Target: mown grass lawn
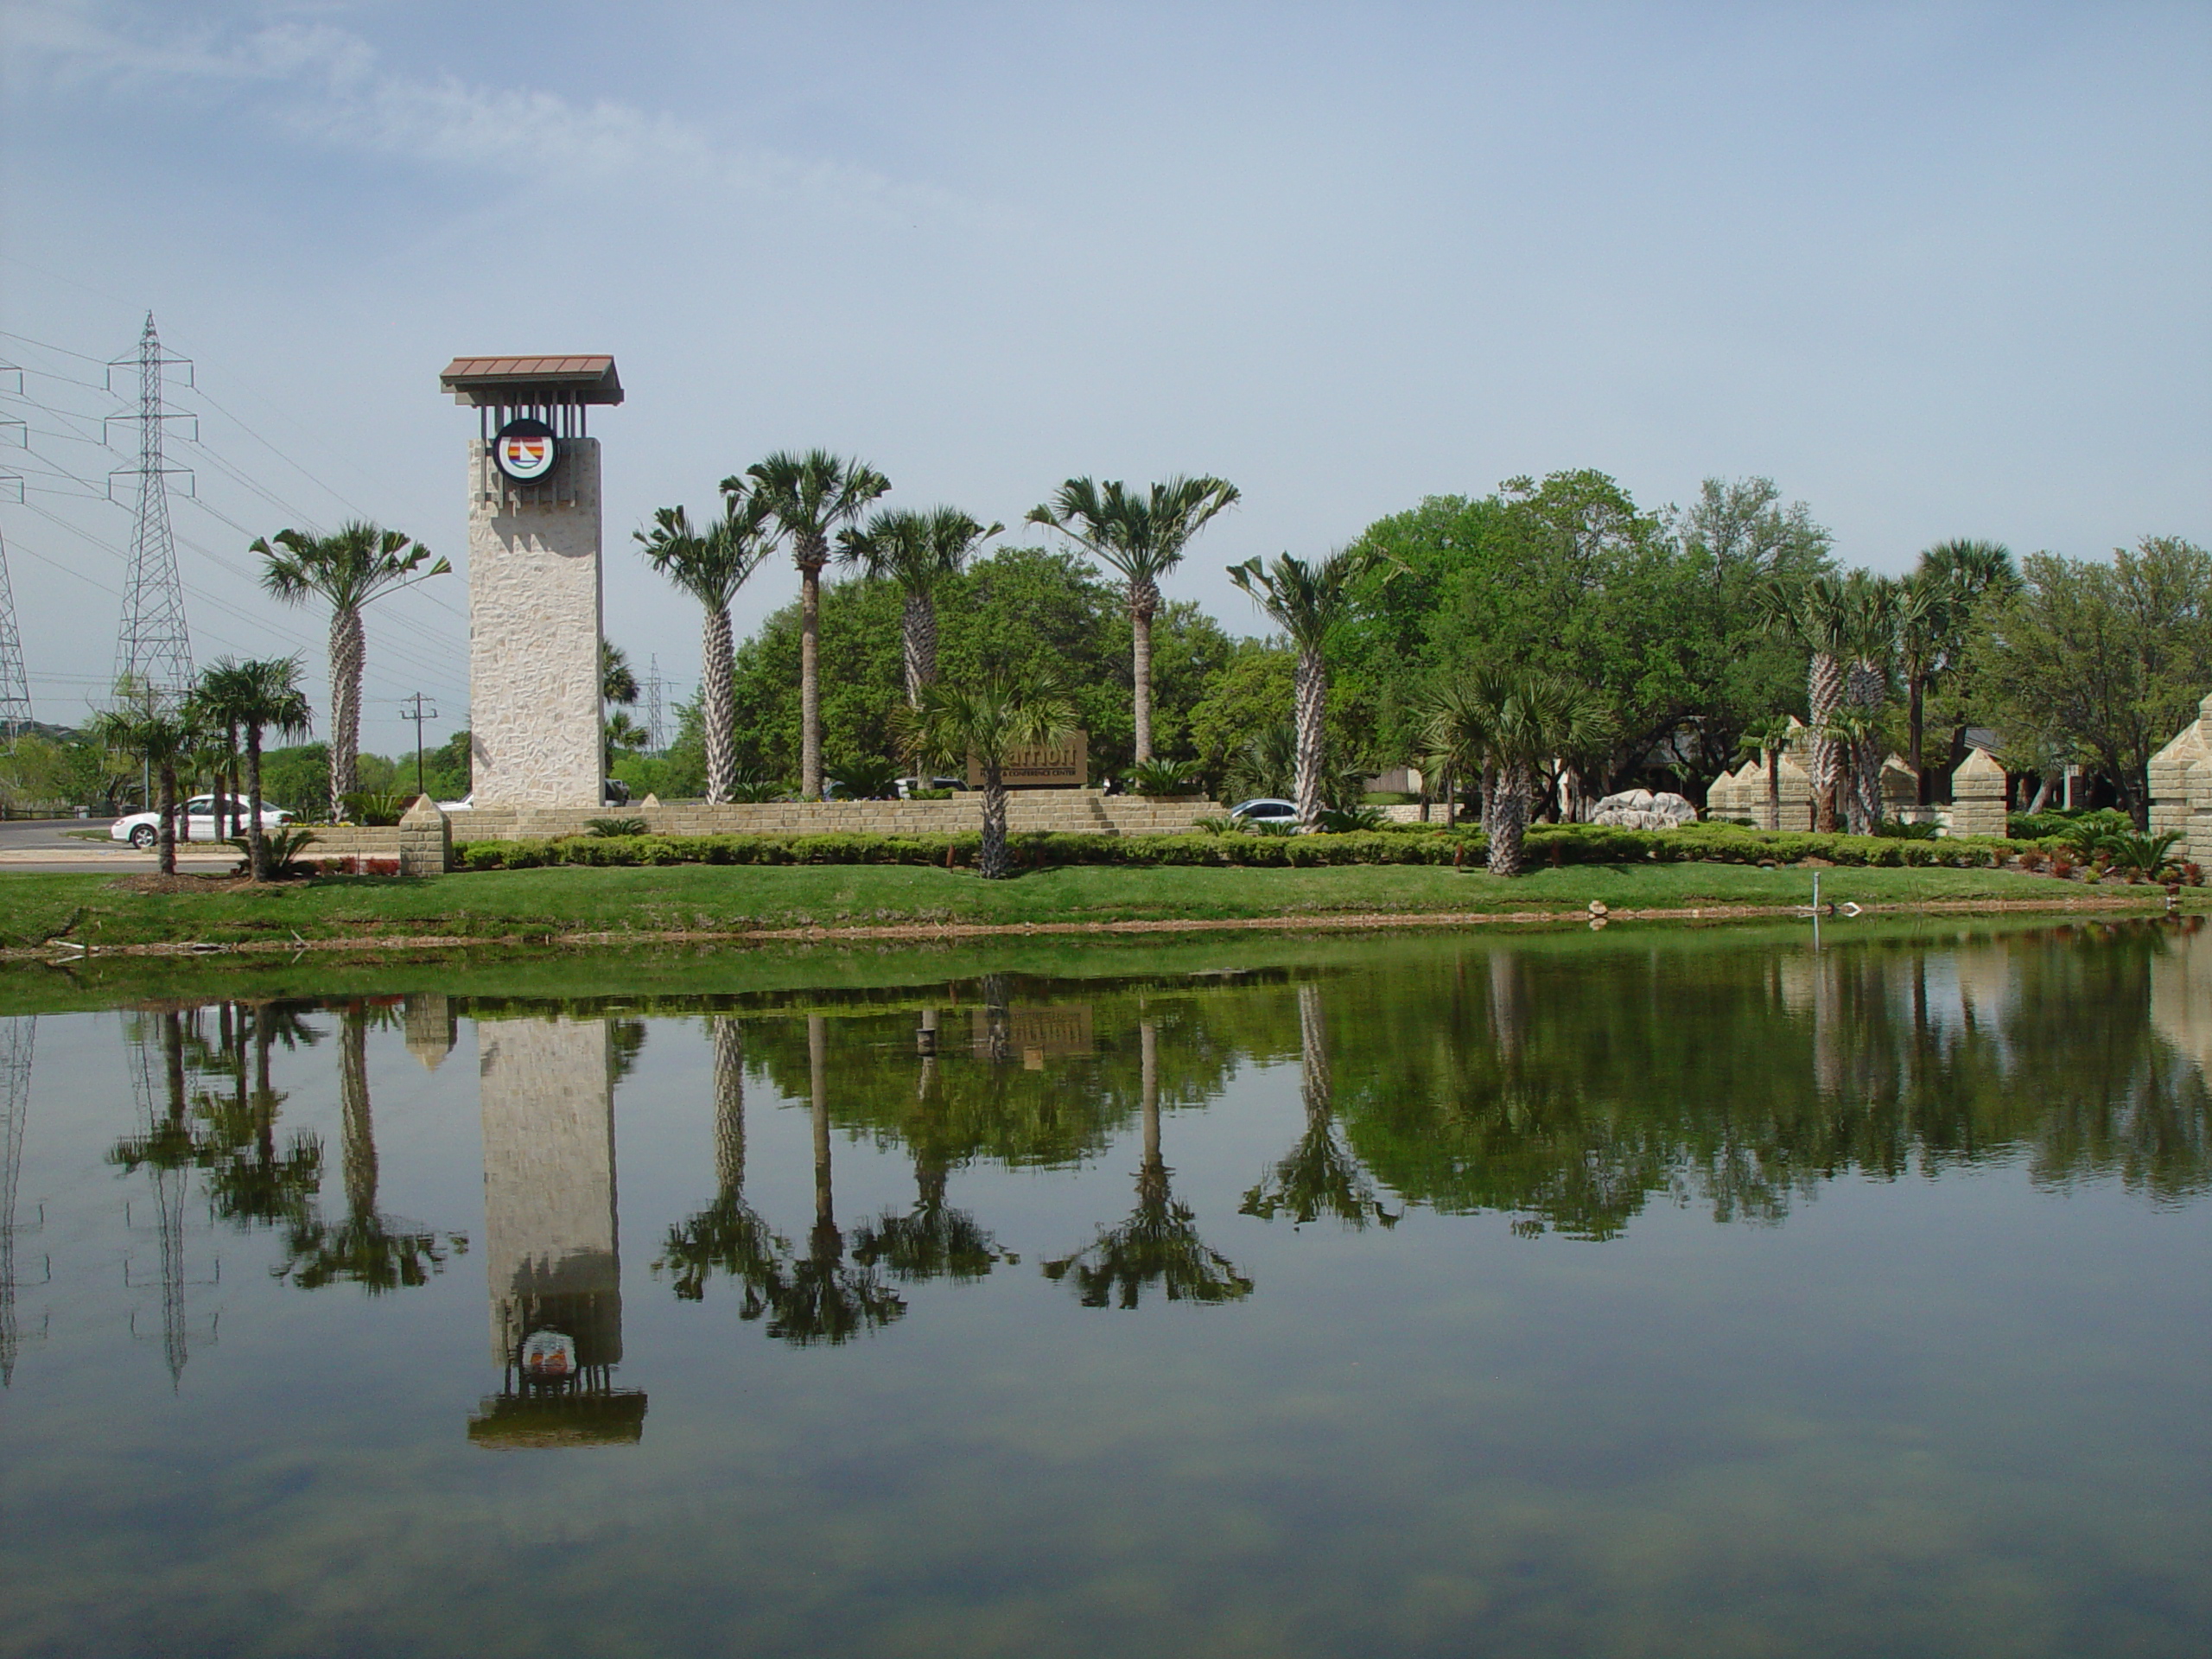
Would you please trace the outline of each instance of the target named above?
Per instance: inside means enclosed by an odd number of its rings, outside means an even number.
[[[1805,903],[1812,893],[1813,871],[1719,863],[1543,868],[1514,881],[1433,867],[1370,866],[1294,869],[1073,867],[1036,871],[1001,883],[919,866],[576,868],[460,874],[424,880],[327,878],[270,888],[170,893],[130,893],[101,874],[0,874],[0,939],[17,946],[62,937],[86,944],[423,934],[542,938],[551,934],[892,924],[1005,924],[1141,919],[1319,917],[1363,912],[1579,911],[1598,899],[1615,908]],[[2157,888],[2093,889],[2018,873],[1983,870],[1833,868],[1819,871],[1822,899],[1865,905],[2130,896],[2157,904]]]

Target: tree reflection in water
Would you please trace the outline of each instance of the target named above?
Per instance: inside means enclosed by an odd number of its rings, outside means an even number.
[[[1327,1033],[1319,982],[1309,981],[1299,985],[1302,1101],[1306,1128],[1299,1142],[1245,1197],[1239,1212],[1269,1221],[1286,1214],[1299,1226],[1326,1216],[1351,1229],[1361,1230],[1371,1224],[1393,1228],[1401,1217],[1381,1202],[1368,1171],[1339,1140],[1334,1120]]]
[[[757,1320],[782,1294],[791,1250],[788,1242],[775,1233],[745,1198],[746,1136],[744,1091],[744,1027],[735,1017],[716,1015],[709,1017],[715,1108],[716,1198],[710,1205],[670,1230],[652,1272],[671,1274],[677,1297],[693,1301],[702,1300],[709,1281],[719,1273],[739,1286],[741,1318]]]
[[[356,1284],[372,1294],[426,1283],[430,1274],[442,1271],[448,1251],[466,1249],[465,1235],[440,1233],[421,1224],[386,1215],[378,1209],[378,1168],[366,1063],[366,1039],[372,1014],[367,1004],[359,1000],[346,1003],[340,1012],[338,1051],[346,1213],[335,1223],[326,1221],[318,1210],[298,1217],[287,1229],[285,1262],[275,1271],[300,1288],[311,1290],[345,1281]],[[382,1024],[390,1010],[378,1009]]]
[[[1198,1236],[1192,1209],[1172,1197],[1169,1170],[1161,1154],[1157,1027],[1151,1020],[1140,1021],[1143,1156],[1137,1179],[1138,1206],[1119,1227],[1103,1230],[1083,1251],[1042,1264],[1045,1275],[1056,1282],[1071,1277],[1084,1306],[1136,1308],[1145,1287],[1157,1284],[1169,1300],[1213,1304],[1241,1300],[1251,1294],[1254,1283]]]
[[[969,1282],[987,1275],[1001,1258],[995,1237],[968,1212],[948,1205],[946,1196],[951,1156],[944,1132],[945,1116],[938,1096],[938,1009],[925,1009],[918,1037],[917,1115],[907,1135],[917,1187],[916,1206],[905,1216],[889,1211],[855,1229],[853,1256],[857,1264],[881,1267],[901,1282],[922,1282],[940,1278]]]
[[[881,1279],[871,1265],[846,1263],[843,1238],[835,1222],[828,1092],[826,1022],[821,1014],[806,1016],[815,1182],[815,1219],[805,1255],[796,1259],[771,1296],[769,1334],[798,1346],[842,1343],[898,1319],[907,1311],[905,1300]]]

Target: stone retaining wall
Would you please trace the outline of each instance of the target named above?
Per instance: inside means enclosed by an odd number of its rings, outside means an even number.
[[[453,840],[458,844],[486,840],[539,839],[587,834],[594,819],[643,819],[650,834],[671,836],[851,834],[928,835],[970,833],[981,830],[981,795],[968,791],[945,800],[792,802],[666,805],[652,803],[595,810],[482,807],[450,814]],[[1202,798],[1155,798],[1104,795],[1095,790],[1018,791],[1009,799],[1008,828],[1017,833],[1051,831],[1124,835],[1188,832],[1200,817],[1219,815],[1219,807]]]

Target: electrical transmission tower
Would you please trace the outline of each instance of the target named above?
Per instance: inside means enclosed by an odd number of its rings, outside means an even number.
[[[657,653],[651,657],[649,672],[645,683],[647,717],[648,750],[657,756],[664,752],[665,746],[664,733],[663,681],[658,670]]]
[[[0,537],[0,730],[12,741],[32,721],[32,709],[5,555],[4,537]],[[0,469],[0,491],[11,491],[15,500],[22,501],[23,483],[20,475]],[[27,428],[23,420],[0,418],[0,442],[11,427],[22,434],[22,442],[27,448]],[[13,365],[0,363],[0,377],[15,376],[16,393],[22,392],[22,371]]]
[[[180,697],[192,685],[193,667],[181,582],[168,506],[168,478],[174,474],[190,479],[189,470],[164,465],[163,433],[167,419],[195,417],[164,410],[162,391],[164,370],[181,365],[186,385],[193,385],[189,359],[165,356],[149,311],[135,354],[110,364],[108,383],[112,391],[117,371],[136,366],[138,382],[138,412],[110,416],[111,421],[137,422],[139,428],[139,464],[111,472],[109,483],[111,499],[118,478],[137,479],[137,518],[127,563],[115,667],[115,681],[168,698]]]

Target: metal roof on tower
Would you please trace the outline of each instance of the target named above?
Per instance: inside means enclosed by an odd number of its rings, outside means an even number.
[[[535,403],[620,404],[625,397],[612,355],[607,354],[456,357],[440,374],[441,385],[457,403],[475,407],[510,407]]]

